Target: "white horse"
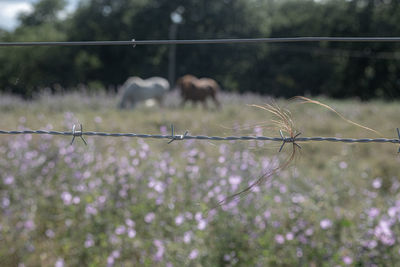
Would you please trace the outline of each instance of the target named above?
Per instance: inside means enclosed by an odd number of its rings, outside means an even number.
[[[145,101],[149,99],[156,99],[161,106],[164,95],[168,91],[170,87],[169,83],[166,79],[159,77],[154,77],[144,80],[139,77],[131,77],[122,85],[121,90],[121,98],[119,104],[118,103],[119,108],[133,107],[139,102]]]

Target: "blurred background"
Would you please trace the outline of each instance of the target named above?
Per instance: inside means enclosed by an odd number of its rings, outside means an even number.
[[[276,96],[291,97],[295,95],[324,95],[337,98],[356,97],[363,99],[378,98],[392,99],[400,97],[400,55],[398,43],[322,43],[266,44],[179,45],[175,47],[159,45],[130,47],[61,47],[1,48],[0,53],[0,90],[29,97],[36,91],[46,87],[55,90],[72,90],[79,84],[89,85],[92,89],[101,88],[112,91],[117,89],[129,76],[149,77],[154,76],[168,77],[172,80],[187,73],[203,77],[211,77],[220,82],[224,90],[236,92],[254,92]],[[20,1],[0,1],[0,41],[58,41],[188,39],[316,36],[368,37],[400,35],[400,2],[392,0],[224,0],[219,1],[207,0],[199,1],[167,0],[40,0]]]
[[[287,143],[279,154],[280,143],[253,141],[222,142],[199,140],[176,141],[86,136],[87,146],[77,137],[71,146],[71,136],[36,135],[0,135],[0,266],[326,266],[400,266],[400,160],[397,143],[375,143],[361,144],[317,142],[303,142],[290,165],[268,176],[249,193],[214,209],[221,201],[254,183],[257,179],[291,159],[293,146]],[[273,122],[282,118],[253,105],[273,103],[289,114],[294,125],[290,130],[302,133],[301,137],[326,136],[353,138],[397,138],[396,128],[400,126],[399,106],[400,88],[400,43],[350,43],[316,42],[283,44],[158,45],[76,47],[0,47],[0,130],[42,130],[69,131],[81,122],[84,131],[170,135],[172,123],[176,134],[219,136],[280,136]],[[0,0],[0,42],[190,39],[318,36],[339,37],[400,37],[400,0],[79,0]],[[147,100],[131,109],[118,109],[119,89],[130,76],[162,76],[172,83],[184,74],[213,78],[222,86],[217,98],[222,105],[180,105],[183,95],[174,90],[166,94],[163,105],[147,105]],[[347,119],[377,130],[381,135],[347,123],[331,110],[318,106],[285,99],[297,95],[307,95],[330,106]]]

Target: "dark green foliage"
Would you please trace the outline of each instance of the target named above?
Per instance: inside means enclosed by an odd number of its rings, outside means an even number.
[[[64,9],[66,5],[66,0],[41,0],[33,5],[33,12],[29,13],[23,13],[19,15],[19,19],[22,25],[27,26],[35,26],[40,25],[46,23],[51,23],[57,20],[58,13]]]
[[[310,36],[400,36],[400,5],[398,1],[382,0],[335,0],[316,2],[309,0],[289,0],[285,1],[263,0],[226,0],[222,1],[208,0],[83,0],[74,13],[61,20],[57,14],[65,7],[65,0],[43,0],[36,3],[32,13],[19,15],[21,24],[13,33],[0,32],[0,40],[5,41],[45,41],[118,40],[143,40],[168,39],[171,25],[170,14],[180,6],[184,7],[183,23],[178,26],[177,39],[283,37]],[[176,75],[180,76],[189,73],[202,77],[207,76],[217,79],[225,90],[244,92],[251,91],[285,97],[307,94],[317,95],[321,94],[339,98],[352,97],[367,99],[375,97],[386,98],[400,98],[398,73],[400,69],[399,43],[308,43],[304,44],[263,44],[185,45],[177,46]],[[0,48],[0,63],[3,67],[0,76],[0,89],[28,96],[40,88],[51,87],[58,84],[66,88],[75,87],[79,84],[100,84],[116,88],[130,76],[168,76],[168,58],[169,46],[126,46],[100,47],[24,48]]]

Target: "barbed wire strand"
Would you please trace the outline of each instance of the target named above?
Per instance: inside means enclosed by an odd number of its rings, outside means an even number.
[[[87,144],[83,136],[122,137],[145,138],[160,139],[170,139],[170,143],[173,141],[189,140],[193,139],[198,140],[227,141],[247,141],[251,140],[260,141],[269,141],[282,142],[280,152],[286,143],[292,143],[298,146],[297,142],[333,142],[356,143],[389,143],[400,144],[400,130],[397,128],[398,139],[378,138],[373,139],[369,138],[363,138],[359,139],[351,138],[325,137],[298,137],[299,134],[293,137],[284,137],[282,133],[280,132],[281,137],[253,136],[220,136],[188,135],[188,130],[182,135],[175,135],[173,125],[171,125],[171,135],[140,134],[132,133],[121,133],[95,132],[89,131],[83,133],[81,124],[81,131],[76,131],[74,124],[72,131],[68,132],[54,131],[36,130],[8,131],[0,130],[0,134],[7,135],[33,134],[44,135],[56,135],[73,136],[71,143],[72,145],[76,137],[81,137],[85,144]],[[398,152],[400,153],[400,147]]]
[[[263,43],[279,43],[302,42],[400,42],[400,37],[286,37],[284,38],[252,38],[230,39],[208,39],[186,40],[135,40],[135,39],[128,41],[73,41],[51,42],[0,42],[0,47],[13,46],[114,46],[131,45],[134,47],[137,45],[168,45],[201,44],[226,44],[233,43],[240,44]]]

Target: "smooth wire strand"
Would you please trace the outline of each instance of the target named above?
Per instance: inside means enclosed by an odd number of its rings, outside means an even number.
[[[303,42],[323,42],[321,41],[330,42],[400,42],[400,37],[287,37],[285,38],[252,38],[230,39],[211,39],[189,40],[145,40],[115,41],[76,41],[54,42],[0,42],[0,47],[13,46],[115,46],[130,45],[134,46],[139,45],[169,45],[192,44],[225,44],[234,43],[238,44],[265,43],[280,43]]]
[[[187,135],[187,131],[184,135],[158,135],[146,134],[124,133],[89,132],[80,132],[82,131],[72,132],[48,131],[40,130],[8,131],[0,130],[0,134],[11,135],[28,134],[51,135],[80,136],[92,136],[115,137],[127,137],[142,138],[163,139],[178,140],[176,141],[193,139],[200,140],[227,141],[244,141],[248,140],[265,141],[272,141],[290,143],[320,141],[334,142],[357,143],[395,143],[400,144],[400,136],[399,139],[376,138],[377,139],[363,138],[359,139],[349,138],[325,137],[298,137],[294,138],[258,136],[231,136],[221,137],[219,136]]]

